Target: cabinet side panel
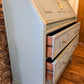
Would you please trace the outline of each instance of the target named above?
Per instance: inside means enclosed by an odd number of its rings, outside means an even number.
[[[2,0],[3,4],[4,14],[6,26],[7,35],[9,48],[11,63],[12,72],[13,76],[13,81],[14,79],[15,84],[44,84],[45,70],[45,45],[46,47],[45,43],[46,39],[45,38],[45,29],[43,29],[44,26],[39,19],[39,18],[36,17],[35,13],[34,13],[32,8],[28,2],[25,1],[27,0]]]

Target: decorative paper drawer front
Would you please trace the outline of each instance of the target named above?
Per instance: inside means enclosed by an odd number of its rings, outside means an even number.
[[[47,62],[47,79],[52,81],[54,83],[58,80],[61,75],[63,71],[67,65],[72,55],[72,54],[76,47],[78,43],[79,35],[77,35],[75,39],[69,44],[61,54],[57,57],[53,63],[51,63]]]
[[[56,34],[52,35],[48,35],[47,38],[47,57],[49,57],[53,59],[56,57],[56,56],[67,44],[79,33],[80,23],[77,23],[68,28]]]

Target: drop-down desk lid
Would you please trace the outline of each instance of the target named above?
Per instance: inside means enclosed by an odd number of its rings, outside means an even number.
[[[71,18],[76,17],[76,16],[70,5],[67,0],[31,0],[33,1],[35,5],[38,10],[38,11],[41,15],[46,23],[56,22],[57,21],[65,20]]]

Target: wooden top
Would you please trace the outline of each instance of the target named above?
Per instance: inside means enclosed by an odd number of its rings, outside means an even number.
[[[41,15],[44,19],[46,23],[50,23],[56,21],[54,22],[58,21],[71,18],[76,17],[76,16],[71,7],[67,1],[68,0],[32,0],[36,7],[40,13]]]

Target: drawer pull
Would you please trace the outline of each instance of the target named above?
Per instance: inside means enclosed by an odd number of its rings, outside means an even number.
[[[67,63],[65,62],[63,62],[62,65]]]
[[[66,43],[66,41],[62,41],[62,44]]]
[[[74,32],[76,33],[75,34],[80,31],[78,30]]]

